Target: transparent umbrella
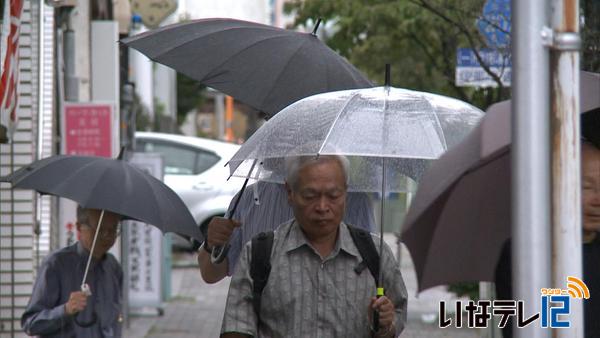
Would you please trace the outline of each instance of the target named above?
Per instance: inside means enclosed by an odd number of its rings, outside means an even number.
[[[378,192],[382,190],[384,168],[386,170],[384,192],[401,192],[412,191],[413,187],[407,186],[405,176],[417,181],[430,161],[436,159],[450,147],[460,141],[477,123],[484,113],[477,108],[459,100],[433,94],[385,86],[367,89],[339,91],[315,95],[301,100],[287,107],[266,123],[246,141],[229,162],[231,175],[278,182],[284,182],[284,157],[339,154],[348,156],[350,163],[349,191]],[[251,172],[255,159],[259,165]]]
[[[284,181],[284,158],[294,156],[345,155],[350,159],[349,178],[349,191],[375,192],[381,191],[383,197],[387,192],[403,192],[411,190],[406,177],[418,180],[430,161],[436,159],[450,147],[460,141],[477,123],[483,115],[482,111],[462,101],[438,95],[385,86],[376,88],[339,91],[315,95],[298,101],[279,112],[246,141],[229,162],[230,173],[235,176],[280,182]],[[383,244],[384,202],[386,198],[382,198],[380,249]],[[382,280],[382,269],[380,269],[377,296],[383,295]]]

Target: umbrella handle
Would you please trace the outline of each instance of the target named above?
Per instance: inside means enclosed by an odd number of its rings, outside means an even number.
[[[375,336],[379,330],[379,311],[377,310],[371,310],[374,312],[372,313],[373,323],[372,328],[373,336]]]
[[[228,242],[224,246],[220,246],[212,248],[211,257],[211,264],[218,264],[222,262],[227,256],[230,246]],[[229,215],[227,218],[231,220],[234,213],[238,206],[245,189],[250,178],[250,176],[258,160],[256,158],[253,162],[247,177],[246,178],[239,193],[237,194],[237,198],[232,209],[229,213]]]
[[[214,247],[212,250],[211,255],[211,263],[214,264],[218,264],[222,262],[227,256],[230,246],[228,243],[223,246]]]
[[[373,320],[372,327],[372,335],[375,336],[378,332],[380,327],[379,322],[379,311],[374,309],[372,315]],[[376,298],[378,299],[382,296],[384,295],[384,291],[383,287],[378,287],[377,289],[377,293]]]

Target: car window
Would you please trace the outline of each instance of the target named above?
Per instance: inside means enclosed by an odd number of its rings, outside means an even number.
[[[198,151],[196,165],[196,173],[198,174],[203,172],[207,170],[217,163],[220,159],[220,157],[215,154],[203,151]]]
[[[165,174],[174,175],[194,175],[202,173],[211,167],[219,161],[220,157],[215,154],[209,152],[196,149],[187,146],[153,140],[146,140],[136,139],[136,145],[137,151],[158,153],[162,155],[165,165]]]
[[[140,151],[158,153],[162,155],[164,162],[165,169],[165,174],[176,175],[191,175],[195,174],[196,160],[196,153],[193,149],[176,145],[173,145],[156,141],[146,141],[143,143],[138,143]]]

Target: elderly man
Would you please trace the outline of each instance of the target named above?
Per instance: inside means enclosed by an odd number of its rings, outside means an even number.
[[[246,244],[231,282],[222,327],[222,337],[367,337],[371,335],[370,314],[373,310],[379,310],[379,328],[376,337],[395,337],[402,331],[406,318],[406,291],[399,267],[389,247],[385,244],[381,253],[384,286],[387,294],[377,299],[375,295],[376,285],[368,270],[359,268],[363,260],[346,224],[342,220],[345,211],[347,182],[347,159],[335,156],[295,157],[286,163],[287,178],[286,185],[288,200],[293,210],[294,218],[280,226],[274,233],[270,258],[271,271],[262,293],[258,312],[254,310],[253,280],[251,276],[252,242]],[[375,236],[370,236],[366,239],[378,242]]]
[[[203,280],[208,283],[216,283],[234,272],[243,245],[256,235],[265,231],[271,231],[281,224],[293,218],[293,213],[287,201],[287,192],[283,184],[260,181],[247,187],[231,220],[219,217],[214,217],[208,225],[207,238],[198,254],[198,261]],[[366,193],[347,193],[347,209],[343,220],[348,223],[363,227],[367,230],[371,230],[375,224],[374,219],[371,200]],[[228,242],[230,243],[230,249],[224,261],[220,263],[212,264],[210,254],[213,246],[221,246]],[[230,214],[238,195],[232,199],[229,209]],[[254,201],[257,196],[261,201]],[[239,221],[236,220],[243,220],[243,226]]]
[[[121,337],[121,307],[123,274],[119,263],[108,251],[114,244],[119,232],[120,215],[109,212],[104,213],[95,248],[92,254],[92,262],[86,280],[92,295],[80,291],[82,280],[101,212],[101,210],[77,208],[77,228],[80,239],[77,243],[54,252],[46,258],[39,270],[30,301],[21,319],[22,326],[28,335],[37,335],[43,337]]]

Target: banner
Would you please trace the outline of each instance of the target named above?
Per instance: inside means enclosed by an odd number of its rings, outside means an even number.
[[[146,307],[160,308],[162,304],[162,271],[163,253],[162,248],[163,234],[158,228],[138,221],[126,221],[123,251],[123,259],[126,263],[125,285],[128,292],[128,305],[133,308]],[[160,180],[163,181],[163,165],[162,156],[155,154],[135,153],[131,159],[130,163]]]
[[[17,101],[18,95],[17,91],[18,81],[18,61],[19,35],[21,23],[21,16],[23,8],[23,0],[12,0],[4,2],[5,6],[3,10],[3,22],[0,51],[1,72],[0,81],[0,129],[4,129],[4,134],[9,140],[12,139],[18,121],[17,110]]]

